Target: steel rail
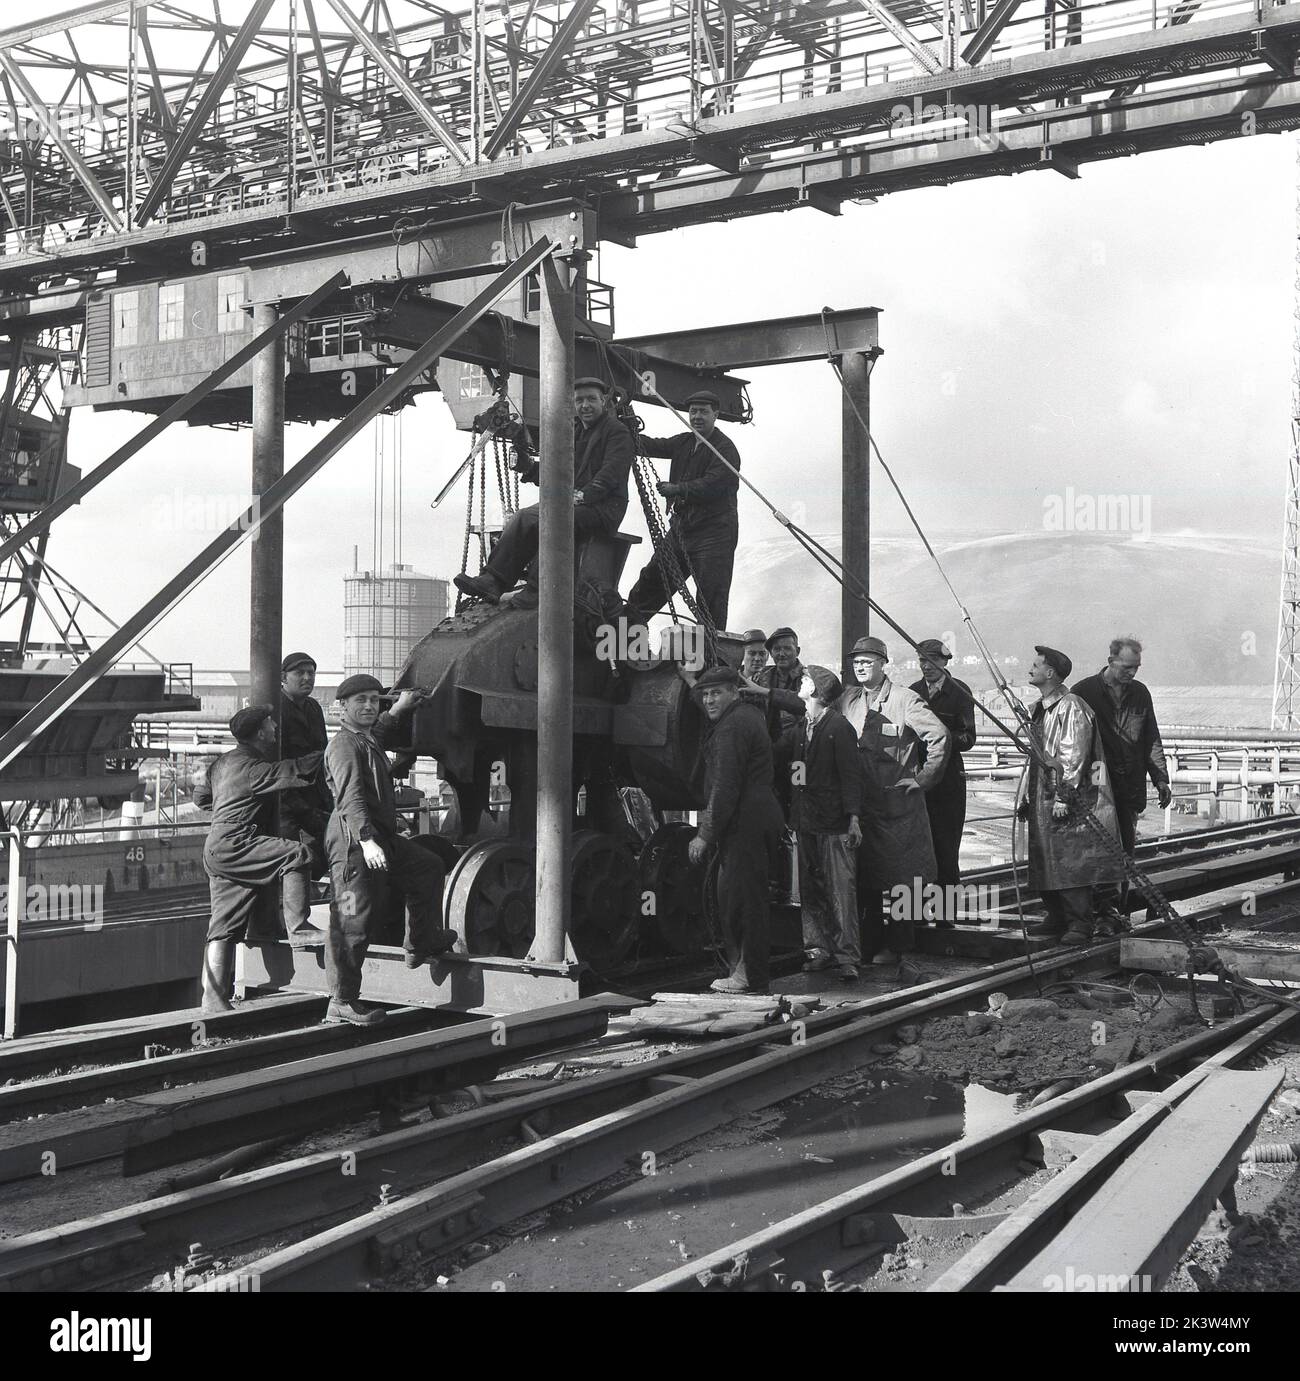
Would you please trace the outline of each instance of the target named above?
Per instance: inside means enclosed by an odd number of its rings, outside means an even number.
[[[685,1266],[634,1287],[634,1292],[687,1292],[715,1288],[749,1290],[783,1288],[812,1290],[834,1287],[840,1274],[857,1266],[879,1249],[871,1235],[881,1215],[893,1213],[931,1213],[940,1208],[951,1214],[953,1201],[970,1204],[991,1170],[1006,1170],[1022,1158],[1027,1139],[1042,1130],[1074,1128],[1098,1117],[1113,1097],[1229,1041],[1217,1064],[1200,1066],[1205,1073],[1253,1053],[1297,1019],[1297,1013],[1261,1007],[1058,1097],[975,1138],[951,1142],[907,1165],[703,1256]],[[1181,1097],[1201,1079],[1193,1072]]]

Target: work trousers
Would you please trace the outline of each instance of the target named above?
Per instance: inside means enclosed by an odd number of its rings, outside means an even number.
[[[659,560],[653,559],[643,568],[628,598],[629,616],[640,622],[646,621],[665,606],[670,595],[683,590],[686,577],[694,576],[697,600],[702,602],[715,627],[722,630],[726,628],[738,530],[730,524],[722,530],[707,528],[682,534],[676,527],[669,527],[666,547],[682,573],[683,583],[679,590],[669,591]]]
[[[208,942],[275,937],[260,933],[275,921],[270,911],[275,902],[277,881],[282,880],[292,885],[299,882],[305,889],[308,885],[311,850],[304,843],[244,833],[236,855],[213,862],[205,855],[205,865],[209,874],[211,912],[207,938]],[[220,875],[212,870],[221,867]]]
[[[1126,875],[1121,883],[1111,882],[1100,885],[1092,891],[1095,908],[1100,911],[1113,906],[1123,914],[1127,914],[1127,903],[1129,891],[1129,881]],[[1135,849],[1137,813],[1126,801],[1116,797],[1115,805],[1120,841],[1126,855],[1131,857]]]
[[[287,811],[281,808],[279,823],[281,838],[299,840],[305,844],[310,840],[311,859],[308,867],[285,874],[281,881],[281,909],[285,929],[288,934],[316,932],[310,921],[311,881],[328,871],[323,838],[307,828],[308,820],[294,812]]]
[[[540,507],[533,505],[519,510],[507,523],[496,543],[484,569],[497,583],[503,592],[511,590],[526,575],[529,586],[536,587],[538,580],[537,562],[540,526]],[[577,504],[574,508],[575,554],[582,540],[598,532],[610,532],[609,526],[594,508]]]
[[[907,914],[895,917],[890,909],[894,904],[889,892],[874,888],[861,890],[860,899],[862,952],[869,958],[887,949],[900,955],[910,952],[915,944],[914,919],[911,914],[911,901],[905,897],[894,909],[906,910]]]
[[[440,928],[445,867],[439,858],[402,837],[377,838],[387,857],[387,871],[367,868],[360,843],[347,841],[335,815],[327,829],[326,842],[333,892],[328,940],[325,949],[327,979],[331,998],[352,1003],[359,996],[364,962],[370,943],[381,933],[392,887],[404,898],[407,915],[403,945],[408,954],[427,953],[430,933]]]
[[[859,944],[856,883],[856,855],[846,835],[798,831],[798,837],[802,932],[805,949],[825,951],[836,963],[858,965],[861,957]]]
[[[737,825],[727,830],[719,842],[716,880],[719,920],[724,948],[731,978],[749,988],[766,989],[769,979],[770,916],[768,894],[769,857],[773,842],[761,831]]]
[[[1044,889],[1039,892],[1045,908],[1047,925],[1059,933],[1071,930],[1092,937],[1094,922],[1092,904],[1092,888],[1083,886],[1064,889]]]
[[[964,773],[950,778],[946,777],[936,786],[926,793],[926,804],[936,862],[936,882],[943,886],[957,886],[960,881],[959,855],[966,814],[966,781]]]

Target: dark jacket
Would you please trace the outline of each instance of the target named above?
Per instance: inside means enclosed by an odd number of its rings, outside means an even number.
[[[595,510],[609,531],[616,531],[625,513],[629,499],[628,480],[635,453],[632,435],[620,420],[611,413],[607,412],[589,428],[575,421],[574,489],[583,493],[582,507]],[[540,463],[535,460],[522,477],[527,482],[540,483]]]
[[[950,737],[948,757],[943,777],[933,790],[965,779],[963,753],[973,748],[976,740],[976,724],[973,698],[968,685],[946,674],[939,691],[931,698],[924,676],[909,687],[921,698],[949,732]]]
[[[782,829],[781,811],[773,791],[774,760],[764,714],[754,706],[737,700],[713,723],[703,744],[705,808],[699,813],[699,837],[707,843],[718,843],[731,829],[774,835]]]
[[[805,710],[799,691],[805,672],[802,662],[797,662],[789,673],[784,673],[773,663],[761,669],[754,679],[755,683],[769,689],[772,693],[767,699],[768,721],[773,737],[777,738],[804,718]]]
[[[374,837],[382,842],[397,836],[397,817],[391,765],[383,746],[393,729],[394,721],[388,713],[382,713],[368,735],[342,726],[330,742],[325,755],[325,773],[335,801],[334,816],[338,819],[349,842]]]
[[[841,713],[829,708],[814,727],[805,718],[784,733],[777,747],[778,771],[785,771],[791,783],[791,827],[801,832],[840,835],[848,832],[850,816],[859,816],[862,808],[862,770],[855,732]],[[796,764],[803,767],[802,773],[795,773]]]
[[[194,791],[193,800],[200,809],[212,809],[212,823],[204,848],[204,865],[211,876],[241,875],[248,851],[263,834],[266,824],[265,806],[279,793],[309,785],[312,777],[320,770],[322,754],[312,753],[296,759],[276,761],[266,759],[251,746],[243,744],[220,756],[209,767],[204,780]],[[270,880],[279,875],[280,864],[275,862],[265,876],[240,877],[251,883]]]
[[[314,752],[323,753],[329,743],[323,708],[318,700],[309,696],[300,705],[282,692],[279,717],[281,757],[296,758]],[[281,798],[281,815],[282,825],[289,817],[297,826],[315,834],[323,834],[327,816],[333,807],[332,797],[324,780],[324,774],[320,772],[310,786],[285,793]]]
[[[1168,783],[1169,775],[1150,692],[1144,684],[1134,681],[1122,687],[1118,706],[1102,675],[1098,673],[1075,684],[1071,689],[1093,712],[1117,803],[1125,805],[1132,813],[1141,813],[1146,804],[1146,777],[1157,787]]]
[[[659,439],[642,436],[641,445],[648,456],[670,460],[669,482],[682,487],[683,492],[670,500],[671,526],[687,533],[707,526],[730,532],[738,532],[737,495],[740,481],[692,430],[669,438]],[[708,439],[737,471],[740,467],[740,455],[731,439],[716,426]]]

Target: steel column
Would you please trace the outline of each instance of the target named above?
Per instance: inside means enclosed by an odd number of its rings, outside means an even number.
[[[840,358],[840,365],[844,388],[842,407],[842,560],[845,568],[859,580],[868,594],[870,590],[870,504],[869,431],[863,427],[853,409],[854,405],[869,425],[871,355],[851,351]],[[842,592],[842,667],[846,684],[852,684],[851,649],[854,643],[869,632],[869,607],[855,590],[845,583]]]
[[[574,523],[574,441],[572,419],[572,393],[574,374],[574,297],[571,265],[550,259],[542,266],[543,298],[540,319],[541,377],[540,571],[538,726],[538,760],[536,928],[531,959],[555,962],[564,958],[570,896],[570,857],[572,825]]]
[[[251,703],[279,703],[283,613],[283,513],[279,512],[264,520],[251,547],[250,626]],[[286,352],[282,332],[272,338],[254,360],[252,395],[252,491],[255,504],[284,475],[285,379]],[[256,303],[253,309],[254,332],[259,335],[273,327],[279,312],[273,303]]]

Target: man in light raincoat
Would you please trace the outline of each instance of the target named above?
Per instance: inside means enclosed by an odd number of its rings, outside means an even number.
[[[1119,846],[1118,827],[1112,788],[1094,715],[1088,704],[1064,687],[1073,665],[1064,653],[1039,644],[1028,678],[1042,696],[1032,713],[1033,736],[1052,767],[1045,770],[1031,755],[1025,793],[1018,807],[1020,818],[1029,820],[1028,882],[1041,893],[1047,918],[1030,932],[1058,937],[1064,945],[1083,946],[1092,941],[1095,921],[1091,889],[1121,879],[1123,870],[1117,853],[1107,849],[1084,822],[1085,811],[1094,814]]]
[[[914,944],[915,900],[936,877],[937,869],[924,793],[943,777],[951,735],[915,691],[893,682],[884,674],[889,652],[881,639],[866,636],[855,643],[850,659],[859,684],[842,695],[838,707],[855,731],[864,778],[860,821],[862,840],[858,853],[858,893],[862,916],[862,954],[876,964],[896,963]],[[921,744],[925,746],[925,762],[921,764]]]

